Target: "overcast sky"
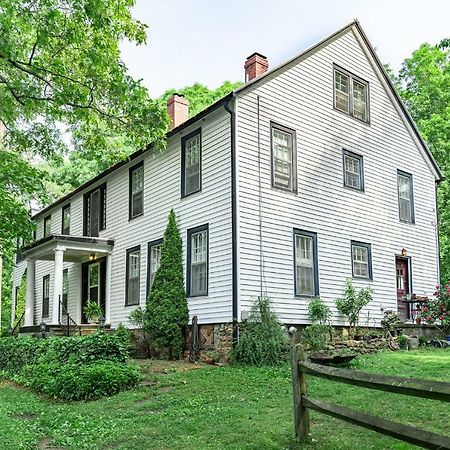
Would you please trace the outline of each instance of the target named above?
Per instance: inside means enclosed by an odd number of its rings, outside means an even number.
[[[296,55],[306,48],[357,18],[365,31],[383,63],[389,63],[396,71],[404,59],[423,42],[436,43],[445,37],[450,38],[450,0],[308,0],[137,0],[134,17],[148,25],[148,41],[146,46],[136,46],[125,42],[122,46],[122,58],[134,77],[143,79],[152,96],[158,96],[167,89],[184,87],[197,81],[211,88],[217,87],[225,80],[235,81],[244,79],[243,65],[246,57],[256,51],[268,56],[271,68]]]

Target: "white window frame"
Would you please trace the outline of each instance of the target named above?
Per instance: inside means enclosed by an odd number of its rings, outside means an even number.
[[[286,127],[272,122],[271,125],[271,170],[272,186],[276,188],[294,192],[297,192],[297,163],[296,140],[296,131]],[[285,158],[279,157],[279,151],[277,150],[276,135],[278,133],[289,136],[289,139],[287,147],[285,147],[290,158]],[[285,172],[276,170],[280,165],[288,168],[288,176]],[[283,178],[288,179],[287,183],[280,182]]]
[[[335,109],[349,115],[362,122],[366,123],[370,123],[370,109],[369,105],[370,101],[369,88],[369,83],[357,76],[335,65],[333,67],[333,104]],[[348,93],[338,89],[337,84],[337,74],[338,74],[347,78]],[[342,95],[348,95],[348,109],[343,109],[338,107],[337,96],[338,91]],[[363,87],[365,95],[365,99],[363,100],[355,98],[355,84]],[[358,102],[364,103],[364,117],[359,117],[356,111],[355,104],[357,108]]]

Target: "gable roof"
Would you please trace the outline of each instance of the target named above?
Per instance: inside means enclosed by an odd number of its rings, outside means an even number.
[[[356,29],[375,62],[399,107],[403,115],[422,147],[437,175],[437,181],[444,181],[444,176],[406,107],[396,90],[385,69],[357,19],[355,20],[300,53],[296,56],[255,78],[228,94],[186,121],[166,134],[166,139],[168,139],[219,108],[225,105],[234,97],[254,86],[255,84],[265,80],[269,77],[276,75],[301,59],[304,59],[328,44],[339,35],[344,34],[353,28]],[[51,209],[70,200],[73,196],[98,182],[105,177],[132,161],[138,158],[154,147],[151,142],[146,148],[137,151],[122,161],[118,162],[95,177],[81,185],[77,188],[40,211],[33,215],[33,219],[39,218],[45,214]]]

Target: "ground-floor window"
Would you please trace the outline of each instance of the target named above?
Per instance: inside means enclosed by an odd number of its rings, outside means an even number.
[[[147,295],[150,290],[154,280],[155,275],[160,266],[161,259],[162,239],[159,239],[148,243],[148,264],[147,268],[148,272],[147,281]]]
[[[50,283],[50,275],[47,275],[43,277],[43,291],[42,312],[42,317],[45,318],[49,316],[49,301],[50,293],[49,295]]]
[[[372,279],[372,272],[371,249],[371,244],[360,242],[355,241],[351,241],[352,272],[353,278],[359,278]]]
[[[317,234],[312,232],[296,229],[294,229],[294,272],[295,270],[294,283],[295,295],[300,296],[312,296],[319,295],[318,261],[317,252]]]
[[[126,271],[126,300],[125,302],[126,306],[139,304],[140,298],[140,245],[127,250]]]
[[[209,245],[209,233],[208,224],[193,228],[187,231],[187,291],[188,296],[199,296],[208,295],[208,273],[209,253],[208,249]]]

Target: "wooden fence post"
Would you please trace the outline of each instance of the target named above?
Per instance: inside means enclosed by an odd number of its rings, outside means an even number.
[[[302,396],[306,394],[306,378],[304,373],[299,370],[297,347],[293,347],[291,355],[292,356],[291,363],[293,397],[295,432],[296,437],[302,440],[306,439],[310,431],[310,425],[309,412],[307,408],[305,408],[302,402]]]

